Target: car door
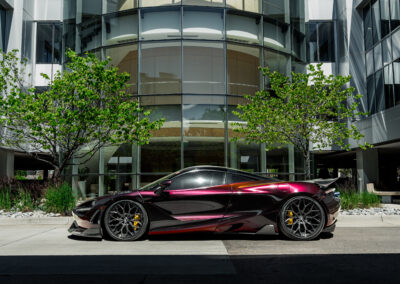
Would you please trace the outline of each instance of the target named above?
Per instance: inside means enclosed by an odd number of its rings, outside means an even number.
[[[225,171],[211,170],[204,170],[200,169],[184,173],[173,178],[170,185],[161,193],[162,197],[152,203],[171,217],[169,220],[154,222],[151,227],[152,230],[173,230],[181,232],[189,230],[210,231],[214,231],[219,221],[225,214],[231,195],[231,186],[226,184],[226,175]]]

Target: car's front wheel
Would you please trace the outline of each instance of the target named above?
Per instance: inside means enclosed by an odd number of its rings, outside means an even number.
[[[140,238],[146,233],[148,222],[148,216],[144,207],[139,203],[132,200],[120,200],[110,205],[106,210],[104,220],[104,226],[109,236],[115,240],[122,241],[131,241],[136,240]]]
[[[281,232],[290,239],[297,240],[311,240],[317,237],[323,229],[325,225],[325,212],[321,205],[313,198],[305,196],[297,196],[287,200],[282,207],[279,214],[279,227]]]

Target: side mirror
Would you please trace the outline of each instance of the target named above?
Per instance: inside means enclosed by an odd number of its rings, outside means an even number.
[[[155,194],[160,195],[166,187],[167,188],[170,184],[171,186],[172,181],[168,179],[163,181],[157,186],[157,187],[155,191],[154,192]]]

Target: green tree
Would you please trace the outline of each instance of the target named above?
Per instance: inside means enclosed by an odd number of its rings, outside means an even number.
[[[292,73],[291,78],[276,72],[272,72],[267,68],[261,68],[263,75],[270,81],[270,90],[257,91],[254,95],[246,95],[247,104],[239,105],[235,114],[246,123],[234,123],[234,130],[242,134],[248,142],[265,143],[267,150],[278,148],[284,144],[292,144],[300,150],[305,160],[305,172],[307,180],[311,178],[310,166],[310,142],[312,147],[320,150],[328,146],[337,145],[346,150],[350,149],[349,139],[354,139],[362,149],[372,146],[367,143],[359,143],[363,136],[352,122],[356,118],[367,114],[358,110],[358,102],[362,95],[355,93],[354,87],[345,87],[352,77],[344,76],[325,75],[321,69],[321,63],[315,66],[310,65],[307,73]]]
[[[163,119],[151,122],[148,117],[150,111],[144,111],[133,96],[126,92],[130,75],[126,73],[120,73],[117,68],[110,66],[110,58],[103,61],[96,58],[94,54],[88,53],[84,58],[71,51],[65,52],[70,61],[66,65],[64,73],[57,72],[50,84],[48,90],[41,93],[32,89],[26,90],[21,86],[25,61],[19,62],[16,55],[16,50],[4,56],[1,62],[0,86],[7,95],[0,100],[0,112],[7,114],[3,118],[3,126],[7,131],[2,140],[6,145],[27,153],[35,158],[51,165],[55,171],[55,178],[59,178],[62,171],[73,157],[83,163],[90,159],[101,147],[135,142],[139,144],[148,143],[152,131],[162,127]],[[43,159],[43,153],[49,155],[50,159]],[[46,74],[41,75],[50,80]]]

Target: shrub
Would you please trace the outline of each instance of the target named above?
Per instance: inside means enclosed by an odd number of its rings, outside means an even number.
[[[46,191],[45,196],[46,201],[45,202],[43,208],[46,212],[50,212],[57,213],[66,214],[75,207],[75,199],[72,193],[72,188],[66,183],[65,183],[58,187],[51,187]]]
[[[361,193],[361,194],[355,191],[345,190],[344,191],[340,191],[341,193],[341,205],[342,209],[349,210],[347,209],[362,208],[367,208],[379,206],[380,202],[380,200],[378,196],[374,194],[366,192]]]
[[[10,210],[12,207],[12,203],[11,192],[9,188],[3,188],[5,189],[0,189],[0,209],[6,210]]]
[[[31,196],[30,192],[22,189],[20,189],[15,200],[15,205],[18,210],[23,212],[30,211],[31,211],[37,207],[34,201]]]

